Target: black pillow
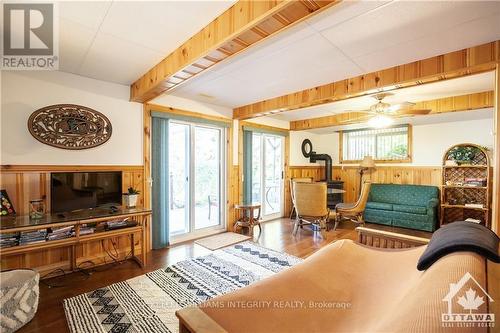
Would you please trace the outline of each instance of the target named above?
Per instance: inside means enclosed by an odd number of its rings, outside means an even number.
[[[500,257],[498,252],[498,248],[500,239],[493,231],[482,225],[471,222],[461,221],[457,221],[443,226],[434,233],[426,249],[420,258],[417,265],[417,269],[421,271],[427,269],[435,262],[442,257],[453,252],[464,251],[469,251],[477,253],[494,262],[500,263]]]

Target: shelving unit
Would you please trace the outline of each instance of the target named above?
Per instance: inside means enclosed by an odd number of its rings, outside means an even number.
[[[92,241],[109,239],[128,234],[130,242],[130,257],[134,260],[142,267],[146,264],[146,234],[148,217],[151,216],[151,210],[139,208],[121,208],[114,212],[100,212],[89,210],[85,210],[75,214],[68,213],[63,217],[59,217],[57,214],[47,215],[38,220],[33,220],[26,216],[4,217],[0,218],[1,225],[0,234],[9,234],[30,231],[44,230],[48,228],[57,228],[69,226],[73,226],[75,231],[75,235],[67,238],[55,240],[48,240],[31,244],[17,245],[0,249],[0,254],[4,257],[25,254],[29,252],[38,252],[42,250],[61,247],[68,248],[70,261],[70,271],[78,270],[77,246]],[[132,219],[137,222],[136,226],[113,230],[104,230],[103,222],[122,220],[124,219]],[[90,234],[80,235],[81,226],[89,224],[95,224],[98,231]],[[136,250],[136,243],[140,243],[140,254]]]
[[[443,164],[441,194],[440,225],[442,225],[456,221],[460,221],[470,218],[481,220],[481,224],[490,227],[491,205],[491,173],[489,157],[485,149],[475,144],[466,143],[452,146],[445,153],[443,157]],[[484,179],[484,186],[474,186],[466,185],[466,180],[471,178],[480,179]],[[457,154],[457,151],[467,152],[469,159],[465,160],[458,160],[454,158]],[[465,206],[468,204],[479,204],[484,207],[473,207]],[[448,165],[455,162],[458,165]]]

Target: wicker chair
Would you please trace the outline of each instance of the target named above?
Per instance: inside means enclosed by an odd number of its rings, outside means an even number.
[[[358,224],[364,224],[364,213],[368,199],[369,194],[371,186],[371,182],[365,181],[362,186],[360,195],[356,203],[342,203],[338,204],[335,208],[335,222],[334,229],[335,231],[340,221],[345,220],[349,220],[354,222]]]
[[[329,216],[329,210],[327,206],[327,184],[323,182],[311,183],[301,183],[297,182],[294,186],[293,191],[294,204],[297,214],[293,230],[293,235],[295,236],[300,226],[306,225],[315,224],[320,226],[320,231],[323,238],[326,238],[326,226]]]
[[[290,219],[292,219],[296,210],[294,202],[294,183],[300,182],[301,183],[311,183],[313,182],[313,178],[311,177],[303,177],[299,178],[291,178],[290,181],[290,194],[292,201],[292,209],[290,213]]]

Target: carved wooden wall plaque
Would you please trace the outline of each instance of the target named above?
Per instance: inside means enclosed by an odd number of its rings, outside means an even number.
[[[112,133],[112,127],[108,118],[100,112],[84,106],[69,104],[58,104],[42,108],[32,113],[28,121],[28,128],[33,137],[45,144],[55,147],[65,149],[78,150],[92,148],[100,145],[108,141]]]

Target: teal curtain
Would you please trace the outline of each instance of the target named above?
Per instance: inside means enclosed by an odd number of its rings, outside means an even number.
[[[244,179],[243,186],[243,200],[245,204],[251,203],[252,199],[252,138],[253,132],[249,130],[244,130],[243,133],[243,175]]]
[[[152,122],[152,186],[152,245],[153,249],[158,249],[163,248],[169,245],[168,198],[169,179],[168,174],[168,119],[156,117],[152,117]]]

